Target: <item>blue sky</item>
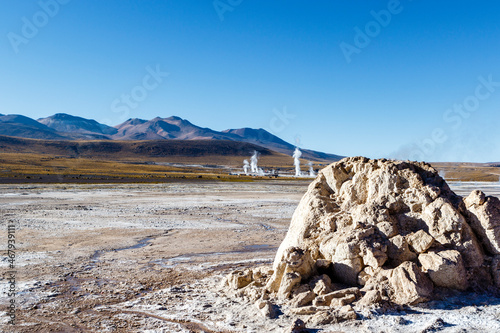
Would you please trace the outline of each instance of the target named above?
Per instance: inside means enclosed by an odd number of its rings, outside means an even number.
[[[500,161],[500,5],[496,2],[403,0],[399,1],[342,1],[183,0],[172,1],[82,0],[60,0],[22,1],[0,0],[3,9],[0,13],[0,113],[15,113],[37,118],[64,112],[116,125],[131,117],[147,119],[177,115],[199,125],[219,130],[243,127],[265,128],[286,140],[302,147],[344,155],[405,158],[432,161]]]

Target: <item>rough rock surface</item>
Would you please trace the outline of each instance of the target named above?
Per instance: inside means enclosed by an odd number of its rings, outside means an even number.
[[[496,255],[500,254],[500,200],[496,197],[486,197],[483,192],[476,190],[471,193],[464,201],[466,206],[467,212],[471,226],[485,246],[488,252]]]
[[[430,278],[436,286],[459,289],[463,290],[467,288],[467,280],[466,271],[459,252],[455,250],[447,250],[443,251],[424,253],[420,255],[418,259],[422,266],[422,270],[428,273]]]
[[[481,191],[474,191],[465,199],[453,193],[435,169],[425,163],[367,159],[353,156],[332,164],[322,170],[310,185],[294,213],[288,232],[277,252],[272,269],[260,274],[259,279],[247,280],[256,273],[238,271],[228,276],[227,283],[233,289],[237,289],[240,296],[252,298],[256,295],[281,305],[293,316],[308,316],[303,321],[312,325],[356,319],[356,308],[385,304],[402,305],[419,303],[432,299],[436,289],[445,288],[462,290],[479,286],[497,291],[500,286],[500,200],[494,197],[486,197]]]

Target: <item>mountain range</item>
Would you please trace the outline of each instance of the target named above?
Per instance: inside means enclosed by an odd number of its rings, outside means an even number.
[[[292,155],[296,147],[263,129],[242,128],[238,129],[230,129],[219,132],[211,129],[197,126],[185,119],[174,116],[166,118],[157,117],[149,120],[135,118],[129,119],[123,123],[113,127],[92,120],[63,113],[59,113],[54,115],[36,120],[20,115],[6,115],[0,114],[0,135],[34,139],[53,140],[119,140],[124,141],[163,140],[225,140],[249,143],[269,149],[283,154]],[[342,156],[305,149],[301,149],[303,158],[318,161],[338,161]]]

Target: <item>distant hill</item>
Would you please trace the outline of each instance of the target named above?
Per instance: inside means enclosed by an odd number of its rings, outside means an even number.
[[[107,139],[106,135],[112,135],[118,132],[116,128],[101,124],[94,120],[74,116],[63,113],[59,113],[52,116],[38,119],[38,122],[58,132],[64,132],[69,134],[73,134],[77,133],[86,135],[90,138],[98,138]]]
[[[130,119],[123,123],[116,126],[118,133],[113,136],[113,139],[126,140],[157,140],[161,139],[180,140],[231,140],[236,137],[226,135],[220,132],[215,131],[208,128],[204,128],[194,125],[188,121],[178,117],[173,116],[168,118],[163,118],[157,117],[148,121],[140,119]]]
[[[287,154],[294,150],[295,146],[292,145],[263,129],[242,128],[238,129],[230,129],[221,132],[229,135],[237,136],[237,139],[242,141],[256,144],[269,147],[271,149]]]
[[[295,146],[270,133],[263,129],[242,128],[238,129],[230,129],[220,132],[207,128],[196,126],[187,120],[174,116],[166,118],[157,117],[150,120],[146,120],[134,118],[114,127],[101,124],[94,120],[61,113],[52,116],[36,120],[18,115],[0,115],[0,135],[47,140],[167,140],[183,141],[188,140],[223,141],[232,141],[248,143],[291,156]],[[342,156],[304,149],[302,149],[302,158],[315,161],[335,161],[340,160]]]
[[[0,135],[4,135],[18,137],[39,139],[56,140],[60,140],[65,138],[65,136],[59,134],[54,130],[28,117],[20,115],[0,115]]]
[[[293,155],[293,151],[295,150],[295,146],[287,142],[263,129],[241,128],[239,129],[232,129],[223,131],[223,133],[233,134],[238,136],[240,141],[247,142],[266,147],[278,152],[289,155]],[[331,154],[305,149],[301,149],[302,153],[302,158],[306,159],[315,160],[315,161],[320,160],[336,161],[342,159],[343,156]]]
[[[265,148],[244,142],[220,140],[215,141],[203,140],[142,140],[138,141],[100,140],[85,141],[65,140],[40,140],[20,138],[5,136],[0,136],[0,153],[16,153],[45,154],[53,156],[76,158],[93,158],[120,161],[126,160],[145,161],[151,158],[163,159],[173,157],[181,157],[198,158],[211,157],[210,162],[216,161],[219,156],[237,157],[237,165],[242,164],[243,158],[247,158],[257,151],[261,157],[279,157],[290,164],[290,157]]]
[[[263,129],[242,128],[238,129],[230,129],[219,132],[208,128],[204,128],[197,126],[186,120],[175,116],[164,118],[157,117],[149,121],[140,119],[130,119],[123,123],[116,126],[118,133],[113,135],[113,139],[124,140],[159,140],[163,139],[176,140],[225,140],[246,142],[267,148],[288,155],[292,155],[295,148],[295,146],[270,133]],[[302,149],[304,159],[334,161],[339,160],[344,157],[337,155],[324,153],[306,149]]]

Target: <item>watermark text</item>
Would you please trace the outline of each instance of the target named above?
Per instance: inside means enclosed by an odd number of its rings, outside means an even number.
[[[7,33],[7,37],[16,55],[20,51],[19,46],[27,44],[38,35],[39,31],[49,23],[51,19],[55,17],[59,13],[61,6],[70,2],[72,0],[42,0],[38,2],[40,10],[36,12],[29,18],[25,16],[21,17],[22,25],[20,33],[11,32]]]
[[[15,325],[16,315],[16,268],[15,264],[16,256],[16,244],[15,225],[11,224],[8,224],[7,239],[7,254],[8,270],[6,274],[8,286],[7,291],[7,296],[9,300],[7,314],[9,318],[8,324]]]
[[[148,97],[149,93],[159,87],[159,86],[169,74],[168,72],[164,72],[160,69],[160,65],[156,65],[154,69],[150,66],[145,67],[147,74],[143,78],[140,84],[137,85],[132,88],[129,93],[123,93],[120,97],[113,100],[111,104],[111,110],[115,113],[121,113],[120,118],[122,121],[127,120],[131,109],[135,109]]]

